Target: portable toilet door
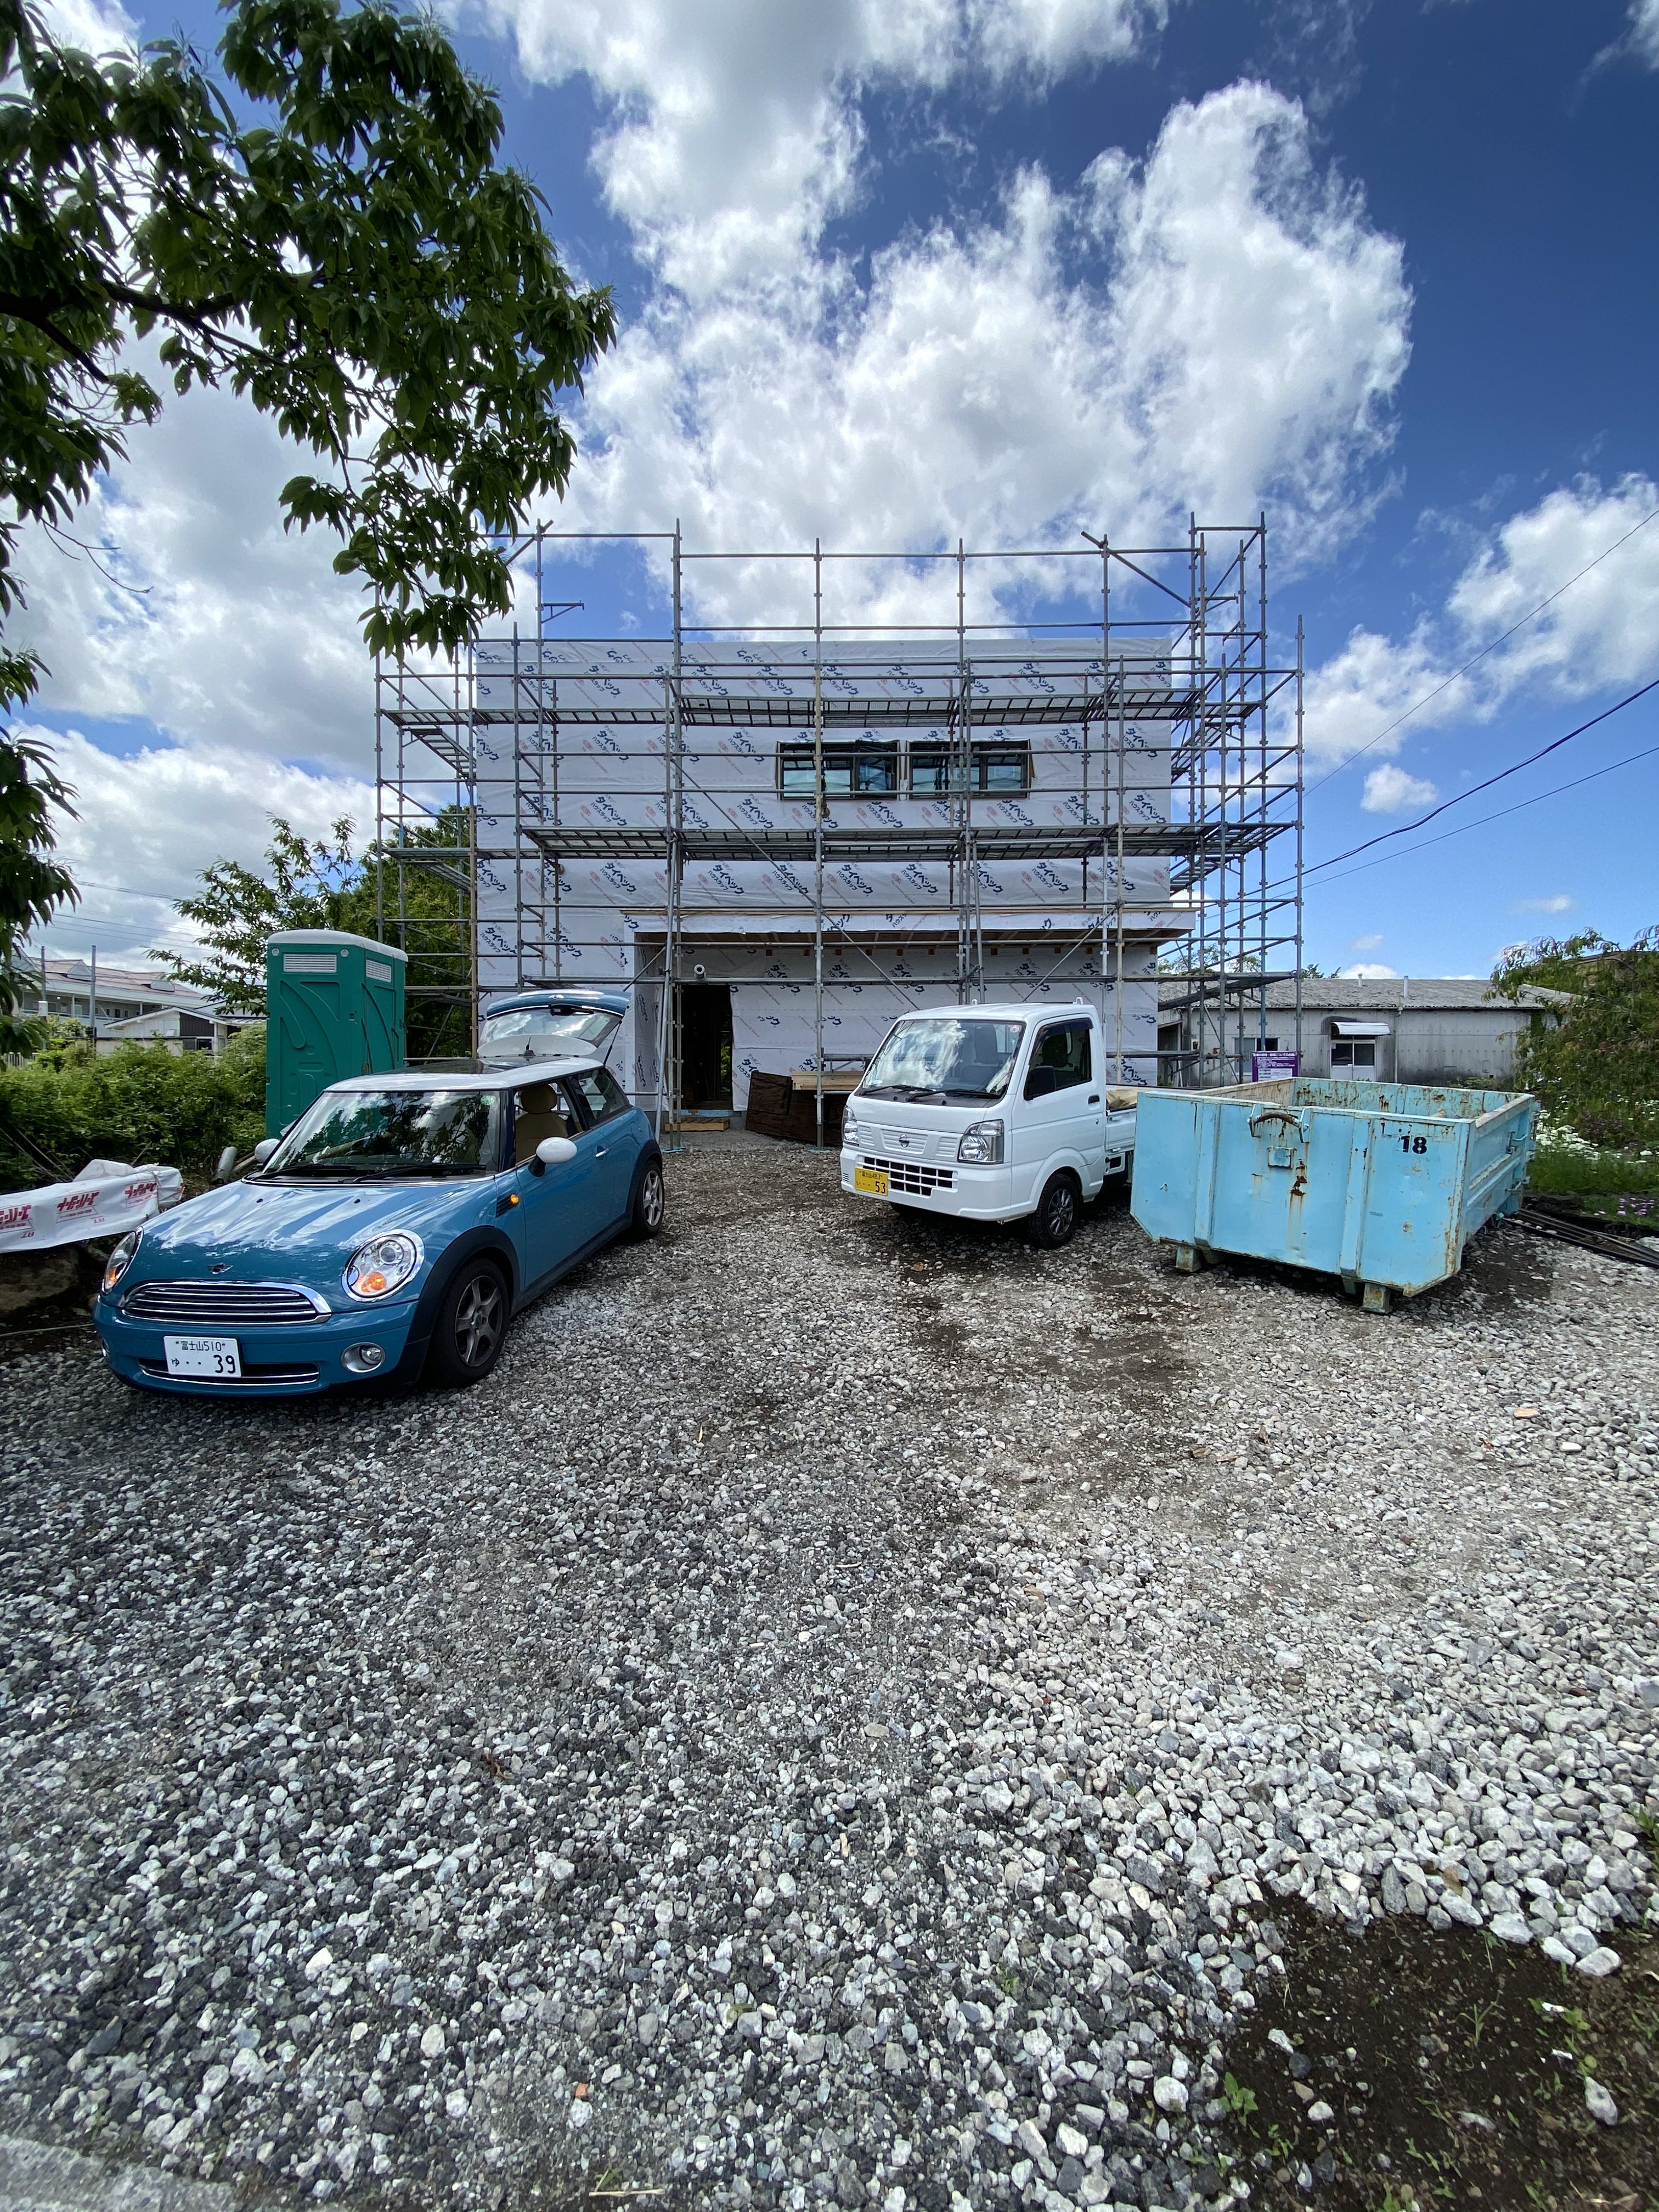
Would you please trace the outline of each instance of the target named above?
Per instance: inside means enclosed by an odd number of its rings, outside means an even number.
[[[401,1070],[406,1063],[404,1004],[407,955],[400,950],[348,933],[322,929],[278,932],[266,942],[267,1049],[266,1134],[274,1137],[291,1124],[329,1085],[352,1075]]]

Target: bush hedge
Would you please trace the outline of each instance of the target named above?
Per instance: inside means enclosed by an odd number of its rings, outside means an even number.
[[[70,1179],[94,1157],[172,1165],[198,1176],[209,1174],[227,1143],[245,1152],[264,1134],[264,1033],[262,1026],[243,1030],[218,1058],[199,1052],[173,1054],[163,1045],[126,1045],[95,1059],[87,1048],[57,1045],[21,1063],[0,1066],[0,1189],[15,1190],[37,1186],[50,1178]]]

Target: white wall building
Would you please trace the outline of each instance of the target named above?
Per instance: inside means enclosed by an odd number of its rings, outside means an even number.
[[[663,1030],[662,988],[672,902],[684,996],[679,1048],[687,1095],[744,1106],[750,1073],[815,1066],[820,1031],[827,1065],[867,1058],[900,1012],[958,1000],[963,963],[987,996],[1089,1001],[1100,1009],[1125,1081],[1152,1081],[1156,1066],[1157,946],[1188,926],[1170,900],[1170,714],[1167,646],[1130,647],[1134,709],[1101,720],[1102,652],[1089,640],[975,648],[971,730],[952,727],[959,664],[887,641],[837,642],[817,669],[811,643],[746,651],[685,647],[676,696],[698,701],[697,719],[672,716],[668,645],[484,641],[475,654],[480,996],[555,981],[627,988],[635,1006],[619,1071],[638,1097],[658,1091]],[[817,894],[815,697],[823,697],[822,908]],[[973,881],[962,883],[960,822],[971,817]],[[674,823],[684,855],[677,884],[664,833]]]

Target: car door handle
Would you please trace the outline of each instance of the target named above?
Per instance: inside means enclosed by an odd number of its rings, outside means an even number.
[[[605,1146],[597,1147],[594,1156],[597,1158],[607,1156],[609,1148]]]
[[[1102,1102],[1098,1094],[1091,1094],[1088,1102],[1091,1105],[1097,1105]]]

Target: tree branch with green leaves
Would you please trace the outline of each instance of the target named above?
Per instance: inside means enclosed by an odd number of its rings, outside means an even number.
[[[565,489],[576,448],[557,405],[616,334],[609,290],[579,288],[559,261],[534,185],[501,160],[502,113],[431,15],[330,0],[228,0],[220,49],[224,85],[179,40],[96,57],[64,45],[22,0],[0,0],[0,710],[26,704],[43,673],[34,654],[4,642],[3,627],[25,601],[15,562],[23,523],[61,528],[162,405],[161,392],[122,358],[131,340],[150,338],[175,392],[221,385],[247,398],[319,465],[290,478],[278,495],[287,526],[334,532],[336,571],[362,578],[364,643],[374,653],[459,650],[511,604],[511,578],[499,542],[540,495]],[[18,902],[12,836],[50,872],[49,809],[64,799],[43,756],[0,737],[0,761],[33,797],[0,817],[0,994],[24,934],[70,891],[66,876],[45,913]]]

